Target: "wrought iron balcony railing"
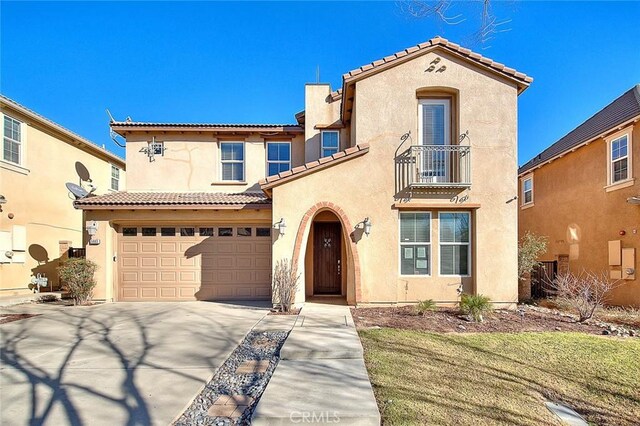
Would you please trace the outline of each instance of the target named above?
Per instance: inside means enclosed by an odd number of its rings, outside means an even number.
[[[463,188],[471,186],[471,152],[469,146],[451,145],[414,145],[396,158],[396,168],[399,180],[407,187],[418,187]]]

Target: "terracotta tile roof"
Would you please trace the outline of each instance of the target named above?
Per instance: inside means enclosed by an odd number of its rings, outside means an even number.
[[[523,174],[537,166],[546,162],[572,149],[598,137],[611,130],[615,130],[617,127],[634,118],[640,116],[640,83],[626,92],[580,125],[518,169],[519,174]]]
[[[360,77],[363,73],[367,74],[382,65],[392,63],[401,59],[407,59],[411,56],[415,56],[425,50],[436,46],[440,46],[460,56],[467,58],[476,62],[483,66],[490,68],[527,85],[533,81],[533,78],[519,72],[512,68],[507,67],[503,64],[499,63],[463,47],[444,38],[437,36],[425,42],[388,56],[355,69],[343,75],[344,81],[349,80],[355,77]]]
[[[74,206],[81,209],[105,208],[109,209],[120,208],[145,208],[174,208],[182,206],[195,207],[232,206],[262,205],[266,208],[270,208],[271,200],[262,192],[227,193],[202,192],[194,193],[162,192],[132,192],[122,191],[76,200]]]
[[[329,157],[325,157],[318,160],[307,163],[303,165],[281,173],[262,179],[259,183],[262,189],[266,190],[290,180],[295,179],[336,164],[353,159],[369,152],[369,143],[363,143],[339,152]]]
[[[119,156],[107,150],[103,147],[94,142],[91,141],[64,127],[36,112],[17,102],[5,96],[0,94],[0,105],[16,110],[23,115],[41,123],[74,140],[85,146],[88,150],[102,154],[124,169],[126,167],[125,160]]]

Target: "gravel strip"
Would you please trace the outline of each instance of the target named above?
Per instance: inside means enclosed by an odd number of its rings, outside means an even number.
[[[253,411],[273,373],[278,362],[280,349],[286,339],[288,332],[276,331],[278,332],[250,332],[219,369],[201,392],[187,409],[174,424],[179,426],[186,425],[246,425],[250,424]],[[208,415],[208,410],[219,397],[225,395],[243,395],[253,398],[253,402],[246,409],[239,418],[219,417],[212,417]],[[265,373],[241,374],[236,374],[236,370],[241,363],[249,360],[269,360],[269,367]]]

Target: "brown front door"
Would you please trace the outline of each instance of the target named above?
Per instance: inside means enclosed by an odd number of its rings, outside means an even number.
[[[341,294],[341,275],[342,271],[341,258],[341,225],[337,222],[316,222],[314,225],[314,294],[333,294],[337,295]]]

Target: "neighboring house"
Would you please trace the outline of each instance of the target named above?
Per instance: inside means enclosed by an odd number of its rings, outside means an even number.
[[[533,79],[439,37],[344,74],[342,89],[333,92],[328,84],[308,84],[305,88],[305,108],[291,125],[252,125],[113,122],[110,127],[127,140],[128,191],[76,201],[76,206],[85,211],[87,220],[97,220],[99,245],[87,245],[87,256],[100,264],[97,296],[110,300],[271,299],[271,270],[280,259],[291,259],[302,279],[295,302],[322,296],[341,297],[351,304],[413,302],[425,299],[454,304],[459,298],[458,289],[486,295],[504,307],[517,302],[517,202],[512,202],[517,193],[517,98]]]
[[[548,238],[548,249],[541,261],[558,261],[557,268],[561,271],[606,273],[620,285],[612,294],[610,304],[640,306],[640,277],[638,255],[640,248],[640,181],[637,176],[640,170],[640,84],[629,90],[534,158],[519,169],[520,193],[519,228],[520,236],[529,231]]]
[[[97,188],[94,193],[101,194],[125,189],[125,165],[124,160],[76,134],[10,99],[0,95],[0,119],[3,125],[0,163],[0,296],[22,296],[30,292],[32,278],[44,275],[49,281],[48,290],[60,288],[56,271],[60,261],[66,258],[70,247],[80,248],[84,247],[83,234],[85,228],[81,213],[72,207],[74,198],[65,187],[65,183],[71,182],[90,190],[92,185]]]

